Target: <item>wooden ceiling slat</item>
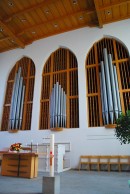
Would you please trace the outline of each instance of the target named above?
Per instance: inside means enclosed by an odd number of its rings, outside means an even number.
[[[45,38],[50,36],[57,35],[57,34],[66,32],[71,31],[77,29],[82,28],[87,26],[87,24],[83,24],[79,25],[77,28],[77,26],[68,28],[61,30],[59,31],[61,32],[54,33],[56,32],[47,33],[46,36],[42,37],[44,36],[40,37],[38,37],[40,38],[35,40],[35,41],[41,39],[41,38]],[[90,25],[88,26],[94,27],[97,25],[88,24]],[[31,41],[27,43],[28,44],[30,44],[30,42],[32,43],[33,41],[32,39]]]
[[[130,14],[126,15],[128,16],[124,16],[119,18],[113,18],[112,20],[108,20],[104,21],[104,24],[106,24],[119,21],[123,20],[128,19],[130,18]]]
[[[83,14],[84,13],[88,14],[92,12],[92,10],[88,10],[86,13],[86,10],[81,10],[83,11],[73,13],[71,14],[67,14],[63,16],[50,20],[46,21],[47,22],[40,23],[36,25],[33,25],[28,28],[24,29],[24,30],[19,32],[17,35],[18,36],[23,34],[21,33],[26,33],[28,31],[35,30],[35,28],[37,28],[48,23],[50,23],[54,22],[54,24],[56,20],[57,22],[62,20],[66,18],[71,18],[69,17],[74,16],[78,14]]]
[[[0,42],[4,41],[9,39],[8,35],[7,37],[4,37],[0,38]]]
[[[3,20],[5,22],[10,22],[14,16],[15,17],[21,15],[25,13],[27,13],[42,7],[45,6],[49,5],[50,3],[54,3],[58,0],[44,0],[43,2],[29,7],[26,9],[22,9],[24,10],[19,11],[8,17]]]
[[[18,38],[17,37],[4,23],[0,20],[0,25],[3,29],[9,36],[9,37],[15,41],[21,48],[24,48],[25,46],[23,42],[20,42],[22,41]]]
[[[63,1],[58,1],[55,5],[58,11],[61,16],[66,14],[69,13],[67,9],[66,11],[66,7],[64,5]]]
[[[113,20],[115,18],[119,19],[117,18],[120,18],[120,13],[119,6],[117,6],[114,8],[114,12],[112,8],[112,10]]]
[[[55,4],[51,4],[47,7],[49,7],[49,11],[50,11],[54,19],[55,18],[60,17],[60,15],[59,11],[56,6]]]
[[[130,13],[130,2],[127,7],[127,11],[129,15]]]
[[[14,47],[20,47],[24,48],[24,46],[29,44],[36,40],[54,35],[76,29],[81,28],[87,26],[91,27],[95,26],[101,28],[105,24],[130,18],[130,0],[69,0],[11,0],[13,3],[13,5],[9,7],[8,0],[0,0],[0,21],[1,19],[0,28],[0,52],[4,51],[10,49]],[[1,31],[3,27],[4,31]],[[14,42],[11,41],[14,40]]]
[[[116,2],[108,4],[110,5],[106,5],[98,8],[100,9],[98,10],[102,10],[106,9],[120,5],[130,3],[130,0],[123,0]]]
[[[127,4],[123,4],[122,6],[119,6],[120,12],[121,17],[125,17],[128,13],[127,6]]]

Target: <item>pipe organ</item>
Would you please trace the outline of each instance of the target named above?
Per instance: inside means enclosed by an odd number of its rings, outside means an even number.
[[[114,123],[114,119],[116,119],[118,118],[120,113],[121,113],[121,106],[119,92],[117,77],[116,68],[112,63],[112,58],[111,54],[107,54],[107,50],[105,47],[103,50],[104,61],[101,61],[100,64],[101,69],[100,76],[100,84],[101,96],[102,108],[102,112],[104,123],[105,124],[112,124]]]
[[[21,75],[21,67],[19,67],[18,72],[16,72],[14,81],[12,95],[11,102],[10,113],[9,117],[8,130],[16,129],[20,129],[21,128],[22,120],[23,109],[24,101],[25,87],[23,81],[23,77]]]
[[[67,49],[61,48],[60,48],[53,52],[45,63],[42,75],[42,87],[41,91],[40,110],[40,117],[39,128],[40,130],[45,129],[49,129],[51,128],[52,130],[61,131],[63,127],[64,128],[78,128],[79,126],[79,107],[78,86],[78,65],[77,60],[75,56],[72,52]]]
[[[50,128],[59,128],[66,127],[66,96],[65,92],[61,86],[57,81],[56,83],[52,89],[50,100]]]

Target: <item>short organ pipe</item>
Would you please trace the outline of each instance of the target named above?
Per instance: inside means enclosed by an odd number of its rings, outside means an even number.
[[[57,128],[57,127],[59,128],[66,127],[66,95],[61,86],[57,81],[56,83],[52,89],[51,95],[50,98],[50,128]]]

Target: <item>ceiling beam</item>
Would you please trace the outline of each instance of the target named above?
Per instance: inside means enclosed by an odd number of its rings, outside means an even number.
[[[111,3],[111,4],[99,7],[99,9],[100,11],[106,9],[108,9],[114,6],[119,6],[125,4],[130,3],[130,0],[123,0],[120,2]]]
[[[56,3],[58,1],[56,0],[44,0],[43,2],[29,7],[25,9],[21,10],[20,10],[17,12],[3,19],[4,22],[7,23],[11,21],[14,17],[27,13],[33,11],[34,9],[38,9],[39,8],[44,7],[52,3]]]
[[[9,37],[11,39],[20,47],[23,48],[25,47],[24,43],[12,32],[7,26],[8,25],[5,25],[0,19],[0,25],[3,30]]]
[[[93,9],[87,9],[89,10],[85,9],[84,10],[78,11],[75,12],[70,14],[66,14],[62,16],[49,20],[48,20],[45,22],[40,23],[35,25],[33,25],[27,28],[22,31],[21,30],[18,34],[17,32],[17,36],[20,36],[25,33],[29,31],[33,30],[36,31],[34,30],[42,26],[43,25],[50,23],[48,24],[50,24],[54,22],[54,24],[57,23],[62,20],[73,16],[87,14],[87,15],[95,12],[95,10]],[[88,24],[85,25],[90,26]]]
[[[100,11],[99,8],[98,1],[96,0],[94,0],[95,7],[98,20],[99,26],[101,29],[103,26],[103,24]]]

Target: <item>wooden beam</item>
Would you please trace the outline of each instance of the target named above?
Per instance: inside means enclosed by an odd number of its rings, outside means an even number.
[[[55,23],[62,20],[73,16],[85,14],[90,14],[95,12],[95,10],[93,9],[89,10],[91,9],[88,10],[86,9],[82,9],[84,10],[74,12],[70,14],[66,14],[62,16],[54,18],[55,19],[48,20],[45,22],[40,23],[35,25],[33,25],[27,28],[22,31],[21,30],[18,34],[17,32],[17,36],[20,36],[25,33],[29,31],[34,30],[42,26],[43,25],[44,26],[46,24],[50,24],[54,22]],[[93,26],[92,27],[94,26],[91,24],[86,24],[86,26],[91,26],[89,27]]]
[[[44,7],[52,3],[56,3],[58,1],[56,0],[44,0],[43,2],[32,6],[29,6],[28,8],[21,10],[20,10],[9,16],[3,19],[4,22],[7,23],[11,21],[14,17],[18,17],[18,16],[32,11],[39,8]]]
[[[98,2],[97,0],[94,0],[95,7],[97,15],[99,26],[101,29],[103,26],[103,24],[100,12]]]
[[[0,19],[0,25],[4,31],[9,37],[9,38],[13,39],[18,46],[22,48],[26,47],[25,46],[21,40],[6,26],[8,25],[5,25]]]
[[[123,0],[120,2],[115,2],[108,5],[103,6],[99,7],[99,9],[100,11],[106,9],[108,9],[115,6],[120,6],[124,4],[130,3],[130,0]]]

